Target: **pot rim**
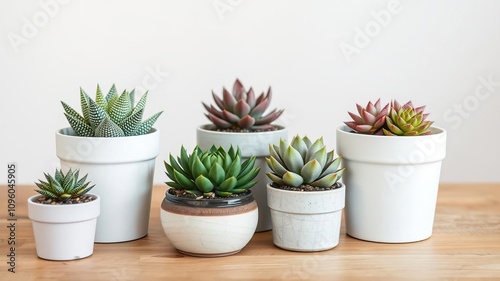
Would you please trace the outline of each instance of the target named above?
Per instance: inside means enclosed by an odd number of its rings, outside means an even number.
[[[74,130],[70,127],[66,127],[56,130],[56,135],[58,135],[69,138],[82,139],[87,138],[99,140],[119,139],[134,138],[141,137],[145,137],[150,135],[157,134],[159,133],[159,129],[153,128],[147,133],[142,135],[129,136],[117,137],[91,137],[77,136],[74,132]]]
[[[412,138],[433,136],[445,133],[448,132],[444,128],[436,126],[431,126],[430,128],[432,132],[432,133],[428,135],[408,136],[396,136],[376,135],[368,134],[354,133],[348,130],[353,130],[346,125],[341,125],[336,128],[337,132],[355,135],[360,137],[369,138],[392,137],[390,138],[398,137],[402,137],[410,139]]]
[[[89,202],[85,202],[76,204],[53,204],[55,205],[49,204],[44,204],[36,202],[35,199],[36,199],[42,196],[44,196],[40,194],[37,194],[33,195],[28,198],[28,202],[31,204],[44,206],[51,207],[56,207],[75,206],[79,206],[84,205],[95,202],[101,199],[101,198],[99,195],[91,193],[88,193],[84,195],[89,195],[94,197],[95,199]]]
[[[280,192],[289,193],[313,194],[328,193],[332,193],[337,192],[342,189],[346,187],[342,182],[338,182],[341,186],[338,188],[333,189],[329,190],[317,191],[299,191],[287,190],[278,188],[271,186],[272,182],[268,182],[266,185],[267,187],[277,191]]]
[[[210,199],[205,198],[197,199],[182,197],[178,197],[168,192],[174,188],[170,188],[165,191],[165,196],[164,200],[177,204],[188,207],[199,208],[228,208],[240,206],[250,203],[256,200],[253,198],[253,194],[251,190],[248,190],[240,196],[236,197],[232,197],[227,199],[222,198]]]
[[[283,130],[287,130],[287,127],[280,125],[276,125],[274,124],[272,125],[279,129],[277,130],[270,131],[254,132],[224,132],[212,130],[209,128],[215,128],[214,124],[209,123],[207,124],[203,124],[197,127],[197,130],[205,132],[208,132],[221,135],[230,134],[271,134],[279,132],[282,132]]]

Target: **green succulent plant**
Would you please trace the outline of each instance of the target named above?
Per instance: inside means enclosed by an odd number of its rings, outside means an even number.
[[[344,171],[344,168],[339,169],[342,157],[334,158],[334,150],[327,152],[322,137],[313,142],[306,136],[302,138],[297,135],[292,140],[290,144],[281,138],[279,146],[271,144],[269,146],[270,156],[266,158],[267,165],[272,170],[266,174],[273,182],[279,186],[283,186],[298,187],[303,185],[307,185],[324,188],[332,187],[341,177]]]
[[[202,103],[205,108],[208,112],[206,116],[217,128],[222,129],[257,130],[269,130],[274,127],[270,124],[274,121],[282,114],[284,110],[279,110],[275,109],[266,115],[264,115],[271,101],[272,94],[270,86],[266,96],[264,92],[256,98],[254,91],[251,87],[247,92],[240,81],[237,78],[233,86],[232,95],[224,87],[222,98],[219,97],[212,91],[213,98],[218,109],[212,105],[208,106],[207,104]]]
[[[66,174],[61,170],[56,169],[54,176],[44,173],[46,181],[38,180],[40,181],[35,183],[39,189],[34,190],[47,198],[51,198],[57,202],[64,202],[72,198],[77,198],[82,196],[92,189],[95,185],[89,186],[90,182],[86,182],[87,174],[79,180],[79,170],[73,171],[70,169]]]
[[[353,113],[349,112],[348,113],[353,120],[344,122],[347,126],[355,131],[355,132],[363,134],[382,134],[382,128],[385,124],[387,116],[389,112],[389,104],[386,104],[383,108],[381,105],[380,97],[374,104],[370,101],[364,109],[360,104],[356,104],[359,116]]]
[[[170,163],[164,162],[167,176],[173,181],[165,183],[175,189],[180,189],[184,190],[188,193],[209,198],[215,195],[224,197],[245,192],[257,183],[254,179],[259,172],[260,168],[254,167],[256,156],[249,157],[243,163],[241,159],[241,152],[239,148],[235,149],[231,146],[227,152],[223,147],[216,148],[214,145],[208,150],[202,151],[197,145],[191,154],[188,154],[185,148],[181,147],[180,155],[176,159],[170,154]]]
[[[385,117],[387,126],[387,129],[383,128],[384,134],[390,136],[414,136],[431,134],[430,126],[432,125],[433,121],[426,121],[428,114],[423,113],[425,106],[415,108],[411,101],[401,106],[395,99],[391,104],[391,109],[389,115]]]
[[[81,108],[83,115],[81,115],[67,104],[61,101],[63,107],[65,111],[64,113],[70,125],[78,136],[91,137],[119,137],[141,135],[148,133],[162,112],[158,112],[144,121],[142,120],[147,98],[147,92],[141,97],[134,107],[134,101],[135,93],[133,89],[131,92],[125,91],[120,95],[118,95],[114,83],[105,98],[98,84],[97,87],[95,100],[89,97],[81,87],[80,90],[80,96]]]

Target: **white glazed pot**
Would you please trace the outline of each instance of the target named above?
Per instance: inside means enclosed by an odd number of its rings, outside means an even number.
[[[92,191],[101,197],[101,214],[97,223],[96,242],[105,243],[123,242],[138,239],[147,235],[148,231],[152,189],[155,164],[155,159],[159,153],[159,131],[152,129],[150,133],[138,136],[107,138],[94,137],[92,138],[75,136],[72,128],[66,128],[56,132],[56,153],[60,160],[62,170],[80,169],[82,175],[89,173],[88,178],[95,186]]]
[[[342,211],[345,201],[345,185],[340,183],[342,187],[331,190],[305,192],[291,191],[275,188],[267,184],[268,203],[271,210],[271,216],[273,227],[272,231],[273,243],[277,246],[286,250],[299,251],[321,251],[331,249],[338,245],[340,234],[342,215]]]
[[[256,178],[258,182],[252,189],[253,195],[259,207],[259,219],[256,231],[258,232],[270,230],[272,226],[270,217],[270,213],[267,202],[266,188],[266,184],[269,180],[265,173],[270,172],[264,157],[269,157],[269,144],[274,144],[279,145],[281,137],[286,140],[288,137],[288,130],[281,126],[279,130],[273,131],[245,133],[225,132],[212,131],[213,125],[203,125],[197,128],[197,143],[201,149],[205,150],[210,148],[213,144],[217,147],[221,146],[227,150],[231,146],[238,146],[241,151],[243,160],[251,156],[256,156],[255,166],[260,167],[260,171]]]
[[[97,218],[100,213],[100,199],[98,195],[93,195],[96,199],[86,203],[62,205],[50,205],[37,203],[36,199],[42,195],[36,195],[28,198],[28,214],[32,222],[37,255],[41,258],[51,260],[72,260],[84,258],[90,256],[93,252]]]
[[[337,130],[337,152],[343,159],[342,164],[346,168],[342,181],[348,186],[346,196],[346,222],[347,234],[358,239],[377,242],[396,243],[414,242],[429,238],[432,233],[442,160],[446,157],[446,131],[440,128],[432,127],[432,134],[421,136],[378,136],[353,133],[347,126],[340,126]]]
[[[225,199],[192,199],[180,198],[170,194],[167,189],[166,196],[162,202],[160,215],[164,232],[168,239],[179,252],[188,255],[202,257],[216,257],[232,255],[239,252],[251,239],[256,229],[258,218],[258,207],[250,191],[248,195],[237,198]]]

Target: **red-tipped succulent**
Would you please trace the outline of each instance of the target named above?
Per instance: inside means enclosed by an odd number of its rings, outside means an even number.
[[[217,107],[203,103],[203,105],[208,112],[206,116],[217,128],[222,129],[262,130],[269,130],[274,127],[270,124],[275,121],[284,111],[275,109],[265,115],[264,114],[270,103],[272,95],[270,86],[266,95],[262,92],[257,98],[252,87],[247,91],[237,78],[233,86],[232,94],[224,88],[222,98],[218,96],[212,91],[213,98]]]
[[[355,132],[363,134],[382,134],[382,128],[386,122],[386,117],[389,113],[389,104],[386,104],[383,108],[379,98],[375,103],[369,102],[365,108],[358,104],[356,104],[359,116],[353,113],[349,112],[348,113],[354,121],[348,121],[344,122],[347,126],[355,131]]]
[[[384,135],[395,136],[393,135],[404,136],[414,136],[431,134],[430,126],[432,125],[433,121],[426,121],[428,114],[423,113],[425,106],[415,108],[410,100],[405,105],[401,105],[395,100],[391,102],[391,109],[389,114],[386,118],[387,129],[383,128]]]

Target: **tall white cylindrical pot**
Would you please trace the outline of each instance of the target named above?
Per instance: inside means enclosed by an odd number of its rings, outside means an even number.
[[[294,251],[321,251],[331,249],[337,246],[339,242],[342,216],[342,211],[345,205],[345,194],[346,188],[343,184],[338,188],[332,190],[320,191],[292,191],[276,188],[268,184],[267,187],[268,199],[268,203],[271,210],[271,215],[273,226],[273,243],[277,246],[284,249]]]
[[[354,133],[346,126],[339,126],[337,130],[337,152],[343,159],[342,163],[346,169],[342,180],[348,187],[346,191],[346,210],[345,214],[347,234],[358,239],[377,242],[396,243],[414,242],[426,239],[432,235],[432,231],[442,162],[446,154],[446,131],[440,128],[432,127],[432,135],[416,136],[390,136],[368,135]]]
[[[100,213],[100,196],[88,194],[95,197],[96,199],[86,203],[62,205],[54,205],[37,203],[36,199],[42,195],[34,195],[28,199],[28,214],[32,222],[37,255],[41,258],[51,260],[71,260],[84,258],[92,255],[94,248],[94,242],[97,218]]]
[[[56,153],[60,160],[62,170],[80,169],[82,175],[89,173],[88,180],[95,184],[92,191],[101,197],[101,214],[97,221],[97,227],[95,241],[102,243],[111,243],[135,240],[146,236],[148,232],[155,159],[159,153],[159,131],[153,128],[149,134],[137,136],[110,138],[86,137],[75,136],[72,128],[66,128],[56,132]]]
[[[203,125],[197,128],[197,143],[201,149],[205,150],[210,148],[212,145],[225,147],[226,151],[231,146],[238,146],[241,151],[243,160],[251,156],[256,156],[255,166],[262,168],[256,178],[258,182],[255,186],[251,188],[254,197],[258,205],[259,211],[259,217],[256,231],[259,232],[270,230],[272,227],[270,216],[270,211],[267,202],[266,184],[269,180],[265,173],[270,171],[264,158],[269,156],[269,144],[274,144],[279,145],[280,138],[288,139],[288,130],[280,125],[278,130],[272,131],[244,133],[234,132],[222,132],[211,130],[214,125]]]

